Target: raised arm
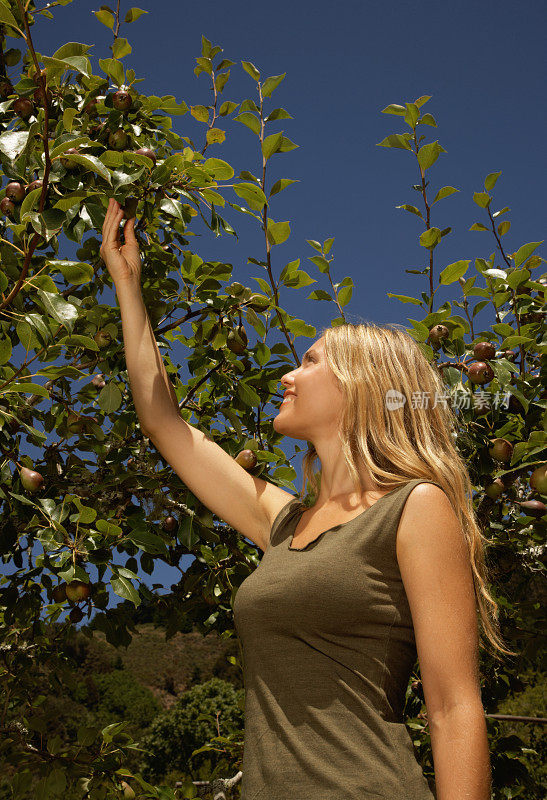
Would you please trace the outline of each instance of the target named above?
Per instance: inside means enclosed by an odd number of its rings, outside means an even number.
[[[142,430],[150,439],[193,494],[216,515],[264,550],[268,544],[271,525],[280,510],[294,496],[271,483],[251,475],[217,444],[179,415],[177,398],[160,354],[142,296],[140,284],[140,256],[134,232],[134,220],[129,219],[125,224],[125,244],[120,248],[119,226],[123,218],[123,209],[111,198],[103,227],[101,254],[114,282],[121,312],[125,357],[133,399]]]

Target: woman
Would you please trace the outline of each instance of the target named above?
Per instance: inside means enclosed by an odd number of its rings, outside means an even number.
[[[246,696],[242,800],[465,800],[490,800],[490,761],[478,671],[478,612],[486,638],[493,648],[507,653],[499,635],[496,604],[487,590],[483,540],[474,518],[471,481],[453,440],[456,418],[443,397],[444,387],[435,368],[424,357],[415,341],[397,326],[347,325],[327,329],[306,353],[301,366],[282,377],[286,395],[273,424],[276,432],[311,443],[304,459],[304,488],[308,481],[316,501],[309,508],[288,492],[250,474],[207,436],[181,418],[176,398],[159,353],[140,293],[140,257],[131,219],[125,223],[125,245],[120,247],[118,234],[123,212],[114,200],[110,200],[103,228],[102,256],[115,284],[121,310],[126,359],[135,406],[141,426],[186,485],[210,510],[265,551],[259,566],[239,587],[234,604],[234,621],[243,646]],[[414,753],[411,737],[403,721],[404,694],[418,655],[434,759],[435,788],[429,787]],[[311,469],[316,457],[322,462],[318,483]]]

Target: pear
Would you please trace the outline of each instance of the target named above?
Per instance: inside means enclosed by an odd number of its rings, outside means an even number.
[[[494,377],[494,372],[488,363],[482,361],[472,362],[468,369],[467,375],[471,383],[481,385],[491,381]]]
[[[44,481],[43,476],[38,472],[23,466],[20,471],[20,477],[23,487],[29,491],[36,492],[42,488]]]
[[[500,462],[510,462],[513,452],[513,445],[507,440],[503,438],[496,438],[490,441],[489,453],[492,458]]]
[[[76,579],[69,582],[66,587],[66,595],[69,601],[75,603],[88,599],[90,592],[90,585],[77,579]]]
[[[537,467],[532,473],[529,480],[530,486],[540,494],[547,495],[547,462]]]
[[[493,359],[495,357],[496,349],[494,345],[490,342],[486,341],[481,341],[474,345],[473,354],[475,358],[481,361]]]
[[[124,112],[129,110],[132,104],[132,98],[129,92],[124,90],[120,89],[112,95],[112,103],[114,108],[120,111]]]
[[[34,105],[30,99],[25,97],[18,97],[14,102],[12,107],[15,112],[18,116],[24,120],[27,120],[34,112]]]
[[[246,469],[252,469],[256,465],[257,461],[256,455],[252,450],[248,449],[244,449],[235,457],[235,461],[239,464]]]
[[[12,181],[7,184],[6,188],[6,192],[5,196],[9,198],[13,203],[21,203],[25,196],[25,189],[24,185],[16,181]]]

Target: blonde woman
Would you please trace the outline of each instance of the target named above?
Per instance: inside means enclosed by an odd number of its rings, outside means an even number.
[[[285,396],[272,425],[277,432],[309,443],[300,498],[247,472],[228,453],[179,416],[176,397],[159,353],[140,291],[140,257],[131,219],[125,225],[125,245],[120,248],[118,234],[123,212],[111,199],[104,223],[101,253],[116,286],[121,311],[126,359],[132,392],[141,426],[183,481],[205,506],[264,551],[258,568],[239,586],[234,605],[234,620],[243,648],[246,697],[242,800],[470,800],[490,800],[490,761],[478,666],[479,626],[493,648],[507,653],[499,634],[496,605],[488,591],[483,537],[475,521],[469,475],[452,439],[456,421],[448,402],[441,400],[446,388],[411,336],[396,326],[346,324],[325,330],[306,352],[300,366],[282,376]],[[435,786],[429,786],[418,762],[403,717],[405,694],[416,656],[419,662],[434,760]],[[315,498],[311,507],[302,502],[307,481]],[[316,457],[321,465],[318,482],[312,468]]]

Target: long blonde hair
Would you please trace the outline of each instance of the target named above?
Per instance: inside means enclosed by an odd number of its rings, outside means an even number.
[[[357,491],[362,492],[358,464],[364,465],[378,486],[391,490],[415,478],[424,478],[439,483],[447,495],[462,527],[467,542],[479,615],[479,632],[491,646],[492,655],[499,658],[497,651],[513,656],[518,654],[505,648],[499,626],[497,605],[488,589],[489,577],[485,559],[485,545],[489,543],[477,524],[472,499],[472,484],[464,462],[455,445],[454,440],[459,423],[447,396],[447,390],[436,367],[429,362],[414,339],[398,324],[378,325],[370,321],[358,324],[348,323],[323,329],[324,350],[327,363],[338,381],[345,399],[340,428],[342,453]],[[302,500],[308,485],[313,495],[318,493],[318,474],[312,469],[318,452],[310,441],[303,460]],[[386,408],[386,392],[395,390],[407,399],[401,407],[391,411]]]

